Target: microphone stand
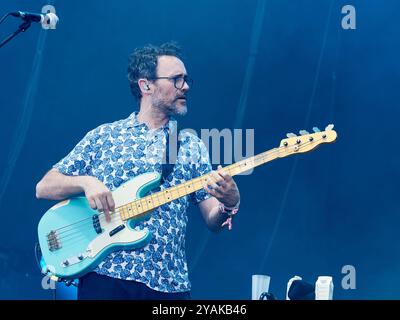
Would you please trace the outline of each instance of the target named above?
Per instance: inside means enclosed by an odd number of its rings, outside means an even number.
[[[31,26],[31,21],[24,21],[18,28],[16,31],[11,34],[5,39],[0,43],[0,48],[3,46],[12,39],[19,34],[19,33],[24,32]]]

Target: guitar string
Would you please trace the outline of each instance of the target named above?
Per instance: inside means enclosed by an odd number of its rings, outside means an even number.
[[[274,149],[273,150],[275,151],[265,154],[261,154],[255,157],[253,161],[260,161],[258,160],[265,161],[270,156],[274,153],[279,152],[279,149],[282,147]],[[74,231],[80,233],[78,234],[82,234],[82,232],[78,230],[70,230],[73,232],[65,236],[57,238],[57,241],[60,241],[60,243],[62,239],[65,246],[66,237],[71,236],[73,237],[68,240],[73,239],[74,233]],[[116,214],[117,220],[119,219],[123,224],[123,220],[119,218]],[[305,145],[309,143],[307,142],[305,143],[302,144]],[[241,164],[239,164],[239,167],[243,165]],[[294,149],[297,146],[293,146]],[[53,245],[54,243],[54,237],[53,239]],[[49,245],[51,241],[50,239],[49,243]],[[101,219],[101,218],[102,217],[98,218]]]
[[[93,224],[92,217],[88,217],[72,224],[71,224],[52,231],[57,233],[57,236],[59,236],[71,230],[65,230],[61,232],[57,232],[58,231],[65,228],[74,226],[75,225],[79,224],[82,226],[90,225],[91,226]],[[120,212],[124,209],[120,210],[115,210],[114,215],[111,215],[113,221],[117,220],[118,222],[118,219],[122,221],[121,217],[120,219],[120,214],[118,217],[118,213],[122,213]],[[101,219],[104,215],[105,217],[105,213],[100,213],[101,214],[98,214],[99,219]],[[178,185],[177,187],[180,189],[182,189],[183,188]],[[154,197],[158,193],[152,195],[150,195]],[[160,201],[160,196],[158,196],[158,197]],[[141,198],[141,199],[143,203],[143,198]],[[83,222],[86,222],[84,225]]]
[[[58,230],[64,229],[70,227],[75,226],[79,224],[83,227],[91,226],[89,227],[93,229],[93,224],[92,217],[89,217],[68,225],[55,230],[53,230],[58,241],[65,240],[65,236],[66,237],[73,235],[75,231],[79,234],[82,234],[82,231],[76,228],[69,229],[57,233]],[[303,147],[313,142],[316,142],[324,139],[314,139],[313,141],[309,141],[299,144],[292,146],[286,147],[284,146],[273,149],[265,154],[265,152],[255,156],[252,162],[262,161],[269,160],[270,157],[276,155],[276,153],[279,153],[280,149],[289,148],[296,149],[294,148],[298,147],[300,152],[300,147]],[[124,206],[117,207],[117,209],[122,208],[122,210],[115,210],[111,218],[110,222],[119,222],[124,223],[124,221],[118,213],[123,213]],[[105,217],[105,212],[98,214],[99,219],[100,223],[104,223]],[[181,185],[175,186],[179,194],[179,189],[183,189]],[[239,168],[243,167],[246,164],[241,164],[240,162],[235,164],[235,165],[239,164]],[[155,195],[159,198],[160,197],[156,195],[160,192],[158,192],[149,196],[150,197]],[[71,231],[73,232],[66,235],[65,234],[67,231]],[[245,159],[241,161],[245,162],[244,163],[250,159]],[[156,209],[157,207],[147,210],[150,211]],[[136,200],[142,200],[146,197]],[[144,215],[146,213],[139,213]],[[59,236],[64,233],[62,237]]]
[[[265,152],[255,156],[253,161],[256,162],[260,160],[263,161],[268,160],[269,156],[274,155],[281,149],[284,148],[288,148],[283,146],[284,147],[279,147],[271,150],[269,153],[265,154]],[[82,234],[82,231],[74,229],[70,230],[67,230],[56,235],[58,241],[65,240],[65,238],[74,234],[74,231],[79,232],[77,233]],[[125,223],[123,219],[121,219],[120,215],[115,214],[111,221],[114,220],[114,222],[118,221],[118,219],[121,223]],[[292,146],[288,147],[293,149],[297,147],[304,146],[305,146],[313,141],[307,141],[307,142],[300,144]],[[79,221],[73,224],[63,227],[64,228],[80,223],[81,223],[81,225],[84,220],[90,220],[93,218],[88,218]],[[61,233],[65,233],[67,231],[72,231],[72,233],[62,236],[64,237],[58,237]],[[92,227],[92,221],[87,221],[84,226],[89,225],[91,229]],[[101,220],[102,216],[106,214],[102,213],[101,213],[97,216],[99,216],[99,220]],[[244,165],[239,163],[238,162],[240,168],[247,164],[244,164]],[[315,142],[323,139],[317,139],[319,140],[314,140],[314,143]],[[243,162],[249,161],[248,160],[248,159],[243,160]],[[178,184],[177,189],[181,188]],[[149,211],[153,209],[156,209],[152,207]],[[115,213],[119,213],[119,211],[115,211]],[[105,217],[104,216],[103,223],[105,219]],[[152,196],[156,195],[157,194],[153,194]],[[58,229],[59,230],[63,228]]]

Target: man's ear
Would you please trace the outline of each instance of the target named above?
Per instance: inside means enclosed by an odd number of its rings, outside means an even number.
[[[147,79],[139,79],[138,82],[139,87],[143,95],[144,94],[151,93],[151,88],[149,83]]]

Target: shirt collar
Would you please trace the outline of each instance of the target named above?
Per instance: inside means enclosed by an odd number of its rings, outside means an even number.
[[[150,130],[146,124],[144,123],[139,122],[138,118],[137,120],[138,111],[135,111],[128,117],[127,122],[127,128],[144,127],[148,130]],[[155,130],[165,130],[172,131],[177,127],[176,120],[172,117],[170,117],[169,121],[161,127]]]

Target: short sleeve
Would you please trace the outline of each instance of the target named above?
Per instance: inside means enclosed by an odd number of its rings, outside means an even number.
[[[96,143],[99,138],[99,128],[93,130],[86,134],[84,138],[78,143],[68,155],[52,167],[57,169],[62,173],[66,175],[74,176],[81,175],[92,175],[92,168],[93,160],[96,154]]]
[[[191,177],[196,178],[211,172],[212,168],[210,161],[209,154],[207,149],[202,140],[198,139],[198,144],[199,156],[197,157],[198,161],[195,162],[192,167],[193,173]],[[190,200],[192,203],[197,204],[211,197],[210,193],[209,195],[203,188],[191,194]]]

